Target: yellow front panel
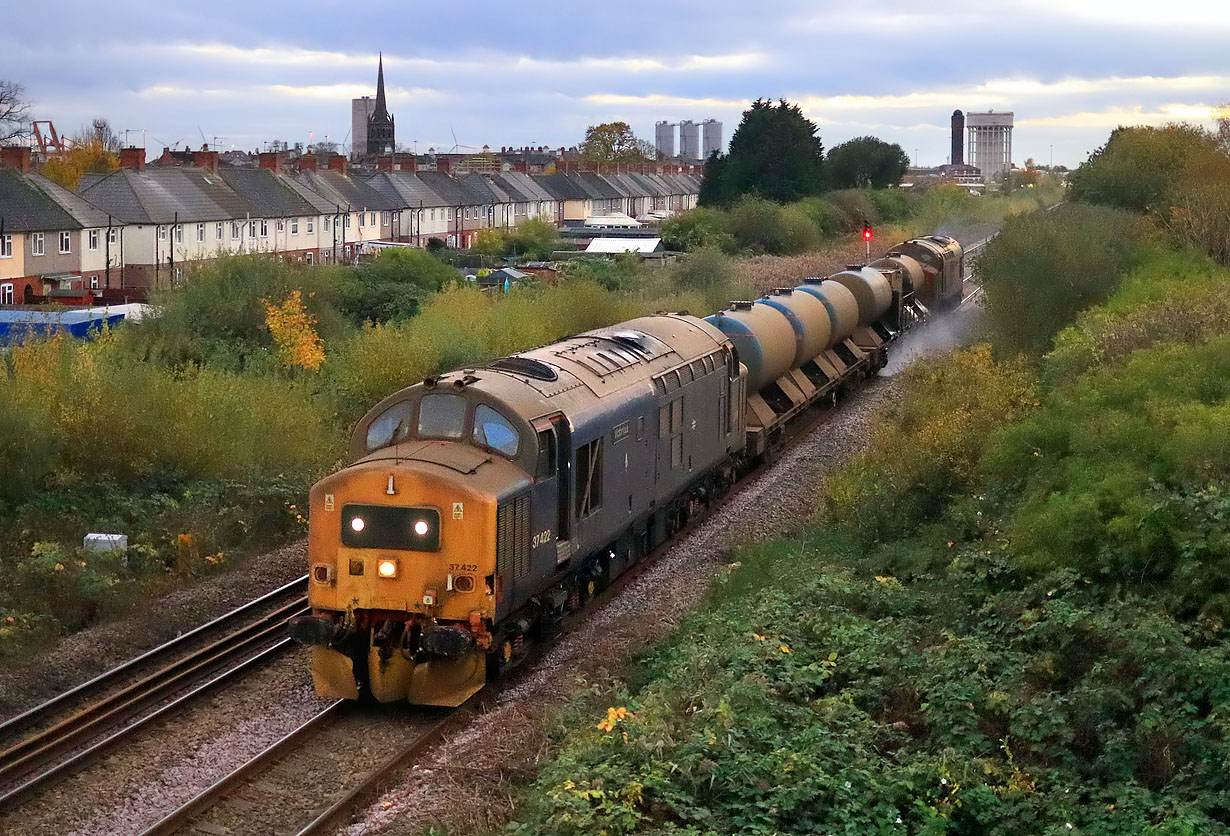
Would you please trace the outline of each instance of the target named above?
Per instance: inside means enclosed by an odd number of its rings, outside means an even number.
[[[309,592],[312,607],[340,612],[350,609],[376,609],[420,613],[442,619],[464,621],[477,609],[487,618],[494,614],[495,596],[486,593],[485,578],[495,572],[496,499],[468,488],[458,474],[413,462],[385,462],[355,465],[325,479],[313,488],[310,502],[309,561],[312,573],[319,564],[332,566],[332,581],[320,584],[314,573]],[[436,508],[440,517],[439,550],[434,552],[346,547],[341,542],[342,509],[349,504]],[[473,577],[473,591],[449,590],[449,575]],[[377,567],[382,559],[397,560],[396,578],[380,577]],[[351,574],[351,561],[362,563],[362,574]],[[424,595],[433,590],[436,596],[434,604],[424,602]],[[388,493],[390,475],[393,479],[394,495]]]

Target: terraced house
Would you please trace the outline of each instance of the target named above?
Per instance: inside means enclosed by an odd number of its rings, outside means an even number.
[[[483,228],[510,228],[533,217],[560,226],[611,213],[683,212],[695,206],[700,178],[689,173],[576,173],[530,174],[516,170],[460,173],[417,169],[415,157],[382,158],[378,171],[352,175],[345,157],[304,155],[289,165],[279,153],[260,154],[256,169],[222,164],[216,151],[168,151],[147,168],[144,149],[126,148],[120,152],[121,169],[104,175],[87,174],[73,193],[30,171],[30,149],[5,147],[0,162],[0,305],[78,297],[120,301],[119,292],[173,286],[184,280],[190,264],[225,254],[259,253],[303,263],[354,261],[372,241],[396,241],[422,247],[435,237],[456,248],[470,248]]]
[[[30,151],[26,148],[4,148],[0,176],[0,305],[32,303],[46,299],[68,301],[91,289],[118,288],[120,257],[117,247],[120,224],[94,205],[30,170]]]

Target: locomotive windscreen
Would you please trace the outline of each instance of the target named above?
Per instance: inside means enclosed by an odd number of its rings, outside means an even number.
[[[348,504],[342,508],[342,527],[341,538],[343,545],[356,548],[373,548],[424,551],[438,551],[440,543],[439,538],[440,517],[438,510],[431,508]]]

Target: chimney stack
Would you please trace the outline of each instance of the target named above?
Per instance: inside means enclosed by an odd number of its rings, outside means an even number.
[[[343,175],[347,174],[347,160],[345,156],[340,154],[335,154],[328,159],[328,170],[336,171]]]
[[[298,164],[299,171],[317,171],[317,159],[315,155],[311,153],[303,154],[299,159]]]
[[[24,174],[30,173],[31,167],[31,149],[26,146],[2,146],[0,150],[0,168],[14,169]]]
[[[145,171],[146,163],[145,149],[136,147],[121,148],[119,155],[119,160],[121,168],[141,172]]]
[[[377,159],[377,171],[393,171],[393,156],[379,156]]]
[[[262,169],[268,169],[276,173],[281,173],[282,161],[280,153],[276,152],[261,152],[258,156],[258,167]]]
[[[207,145],[203,145],[200,151],[193,152],[193,165],[198,168],[207,169],[211,171],[216,172],[218,168],[218,152],[214,150],[210,150]]]

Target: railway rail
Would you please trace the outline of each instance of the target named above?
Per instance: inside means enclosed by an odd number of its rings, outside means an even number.
[[[275,655],[291,643],[285,635],[286,619],[309,611],[306,596],[307,577],[303,576],[32,708],[0,723],[0,810],[7,809],[34,792],[80,768],[157,718],[162,718],[225,681]]]

